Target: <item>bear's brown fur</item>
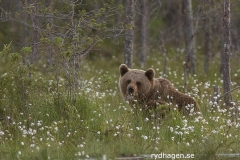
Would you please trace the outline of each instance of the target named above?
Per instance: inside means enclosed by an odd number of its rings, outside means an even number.
[[[188,115],[189,113],[194,114],[200,111],[197,105],[195,100],[189,96],[177,91],[169,80],[162,78],[154,78],[155,74],[154,69],[150,68],[145,71],[137,69],[129,69],[125,64],[121,64],[119,68],[120,73],[119,84],[120,90],[123,97],[125,101],[127,101],[131,104],[137,104],[141,105],[150,109],[155,109],[157,105],[161,104],[172,103],[177,105],[179,111],[184,113]]]

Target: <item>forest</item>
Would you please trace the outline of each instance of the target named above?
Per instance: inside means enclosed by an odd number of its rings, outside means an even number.
[[[0,0],[0,97],[0,159],[133,159],[179,159],[175,156],[181,154],[181,159],[238,159],[240,155],[240,95],[240,43],[239,39],[240,25],[240,1],[219,0],[74,0]],[[186,117],[176,110],[174,104],[159,105],[157,110],[171,109],[163,118],[147,117],[140,109],[132,107],[122,99],[119,87],[119,66],[124,63],[130,68],[146,70],[150,67],[154,69],[157,77],[165,78],[171,81],[177,90],[195,99],[203,116],[193,117]]]

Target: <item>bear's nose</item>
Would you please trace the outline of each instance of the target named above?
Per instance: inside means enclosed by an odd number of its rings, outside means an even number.
[[[128,91],[129,93],[133,93],[134,91],[134,87],[133,86],[129,86]]]

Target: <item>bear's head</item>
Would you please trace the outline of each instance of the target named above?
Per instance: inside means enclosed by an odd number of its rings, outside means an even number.
[[[154,79],[155,73],[154,69],[150,68],[145,71],[137,69],[129,69],[126,64],[121,64],[119,68],[120,73],[119,84],[120,89],[123,97],[125,101],[140,101],[149,96],[149,92],[151,91],[154,84]]]

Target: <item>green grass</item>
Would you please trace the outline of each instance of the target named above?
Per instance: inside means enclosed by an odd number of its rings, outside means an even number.
[[[239,138],[240,134],[239,130],[240,120],[237,115],[233,119],[224,111],[224,107],[220,102],[219,109],[213,109],[208,100],[213,96],[213,86],[216,85],[222,86],[221,78],[218,72],[218,60],[211,63],[208,75],[205,75],[203,71],[203,57],[199,56],[198,62],[197,75],[189,77],[188,94],[195,98],[203,114],[203,118],[185,117],[173,110],[165,119],[156,122],[154,118],[144,116],[141,111],[132,109],[128,104],[123,101],[118,86],[118,68],[123,57],[119,55],[109,59],[102,58],[89,61],[85,61],[82,65],[82,70],[79,79],[84,80],[84,83],[70,101],[66,80],[59,75],[59,83],[56,82],[56,75],[43,73],[36,70],[31,70],[32,76],[30,79],[27,74],[30,70],[26,68],[24,72],[18,65],[6,65],[7,69],[1,72],[0,115],[5,119],[0,122],[0,159],[83,159],[88,157],[99,158],[103,155],[107,155],[108,159],[119,156],[123,156],[166,153],[171,154],[177,153],[190,154],[194,154],[196,159],[227,159],[227,158],[215,156],[220,153],[240,153]],[[167,73],[166,77],[173,82],[175,87],[184,92],[183,66],[181,57],[177,59],[174,55],[169,55],[167,66]],[[153,67],[156,71],[156,76],[159,77],[163,76],[163,59],[161,56],[152,54],[148,59],[147,66],[144,68]],[[239,70],[232,70],[232,74],[233,88],[239,84]],[[238,91],[232,92],[235,102],[239,101]],[[138,68],[137,63],[134,63],[134,68]],[[240,106],[236,102],[235,107]],[[3,76],[6,71],[8,74]]]

